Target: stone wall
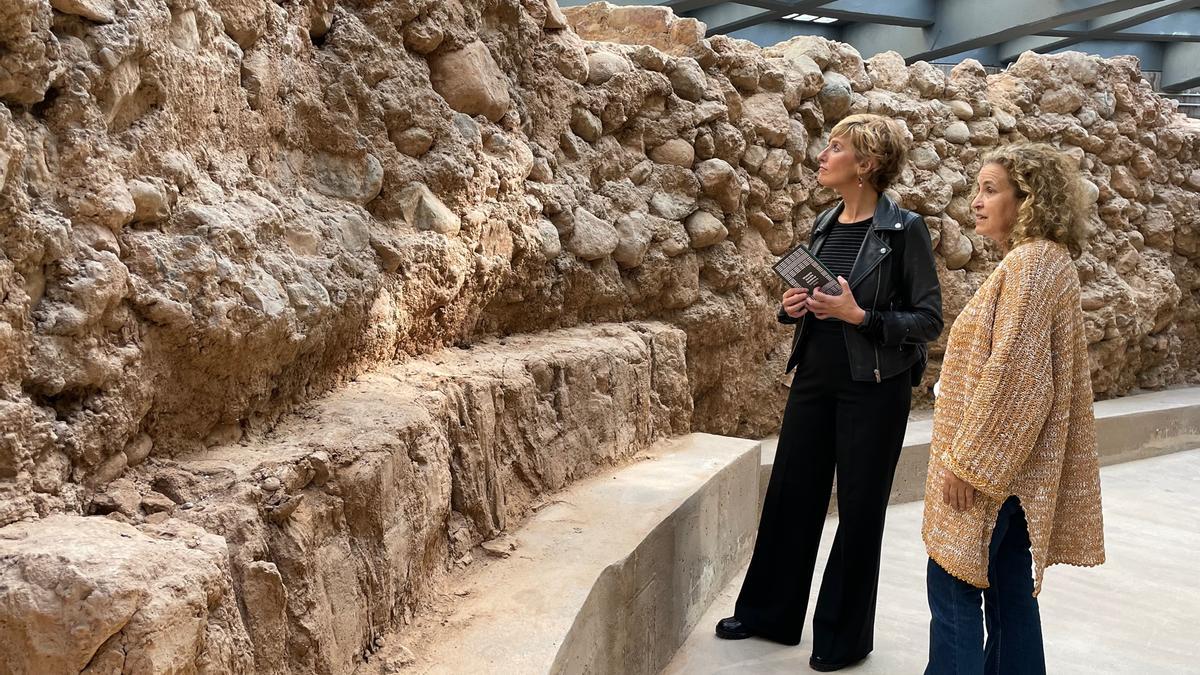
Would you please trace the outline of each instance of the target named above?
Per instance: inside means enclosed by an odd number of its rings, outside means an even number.
[[[815,160],[834,121],[854,111],[885,113],[903,121],[913,138],[912,161],[893,192],[902,204],[925,215],[936,245],[949,321],[998,261],[997,251],[973,231],[968,199],[982,151],[999,143],[1028,138],[1058,144],[1079,160],[1095,196],[1091,240],[1078,264],[1097,396],[1200,380],[1200,129],[1149,90],[1134,59],[1028,55],[993,77],[969,60],[949,73],[887,53],[864,60],[847,45],[803,37],[766,49],[725,37],[703,38],[703,27],[661,8],[557,7],[553,0],[99,0],[12,0],[0,11],[0,525],[58,514],[103,514],[135,524],[184,515],[248,554],[241,564],[286,562],[293,502],[281,485],[327,495],[304,453],[261,495],[275,456],[298,446],[280,416],[372,370],[493,339],[600,323],[659,322],[680,329],[635,362],[670,364],[633,368],[650,379],[607,403],[604,415],[635,416],[659,406],[650,421],[607,435],[600,461],[617,461],[660,436],[693,430],[765,436],[778,424],[788,332],[773,320],[780,286],[768,269],[777,255],[808,234],[813,216],[837,198],[815,182]],[[438,475],[457,486],[429,504],[416,484],[396,483],[395,512],[411,515],[418,531],[404,550],[378,550],[397,572],[347,571],[364,588],[389,590],[388,599],[349,594],[375,620],[395,623],[421,596],[419,579],[521,515],[544,493],[595,465],[585,451],[595,440],[582,433],[555,440],[501,434],[502,441],[562,451],[548,478],[526,475],[539,464],[487,463],[469,451],[436,455]],[[372,627],[327,643],[298,615],[249,631],[262,659],[337,671]],[[246,514],[223,521],[183,513],[181,504],[222,494]],[[542,403],[533,395],[515,397],[510,419],[532,424]],[[247,469],[232,483],[204,462],[233,453]],[[513,512],[479,506],[498,496],[493,479],[512,487]],[[339,551],[352,518],[318,531]],[[490,378],[489,366],[456,360],[466,375]],[[248,588],[244,568],[235,564],[230,581],[239,595]],[[296,580],[298,599],[320,605],[320,594]],[[481,400],[463,394],[462,414],[488,410]],[[943,335],[923,387],[937,378]],[[255,578],[268,590],[288,571]],[[345,461],[366,472],[368,454]],[[334,449],[360,447],[347,436]]]
[[[950,319],[996,261],[996,253],[971,230],[968,191],[982,149],[1021,137],[1060,143],[1078,157],[1096,188],[1098,214],[1092,246],[1080,263],[1099,396],[1197,379],[1197,132],[1147,89],[1132,59],[1028,55],[1006,73],[988,77],[971,61],[946,76],[926,63],[905,67],[894,53],[863,60],[848,46],[805,37],[764,50],[730,38],[705,39],[695,21],[674,19],[665,9],[575,8],[570,14],[587,37],[647,42],[672,49],[581,40],[553,2],[306,1],[282,6],[263,0],[92,0],[54,4],[23,0],[1,9],[0,196],[4,258],[0,265],[0,414],[6,433],[0,446],[0,522],[51,512],[85,510],[93,487],[150,455],[179,455],[263,431],[290,407],[380,363],[491,335],[598,322],[659,318],[686,330],[696,429],[721,433],[768,434],[777,420],[785,334],[771,318],[779,286],[766,268],[835,196],[816,185],[812,168],[832,122],[851,111],[881,112],[905,120],[914,140],[913,162],[896,190],[904,205],[925,214],[939,249]]]

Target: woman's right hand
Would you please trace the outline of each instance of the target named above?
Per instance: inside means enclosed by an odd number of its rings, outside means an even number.
[[[789,288],[784,294],[782,300],[782,305],[785,312],[788,316],[798,319],[804,316],[808,311],[807,305],[808,293],[806,289]]]

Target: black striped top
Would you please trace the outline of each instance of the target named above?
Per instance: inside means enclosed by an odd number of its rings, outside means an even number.
[[[840,276],[849,281],[851,272],[866,235],[873,222],[872,217],[862,221],[851,223],[835,222],[825,238],[817,254],[817,258],[836,276]],[[841,321],[837,319],[814,320],[813,328],[819,330],[840,330]]]
[[[832,229],[828,233],[817,254],[818,259],[834,274],[849,280],[852,269],[864,240],[867,232],[872,225],[873,219],[869,218],[862,221],[851,223],[834,222]]]

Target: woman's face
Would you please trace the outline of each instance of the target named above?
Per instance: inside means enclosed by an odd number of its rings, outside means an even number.
[[[870,163],[857,159],[857,153],[849,138],[835,136],[831,138],[827,146],[818,157],[819,168],[817,174],[818,181],[821,185],[835,189],[853,186],[857,188],[860,174],[865,179]]]
[[[1018,201],[1015,187],[1004,167],[995,163],[988,163],[981,168],[977,180],[977,194],[972,203],[976,232],[1000,244],[1006,243],[1016,221]]]

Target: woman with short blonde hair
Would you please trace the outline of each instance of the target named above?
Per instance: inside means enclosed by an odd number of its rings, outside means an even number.
[[[815,256],[837,277],[837,289],[787,289],[778,312],[779,322],[796,325],[787,370],[794,372],[752,559],[732,617],[719,621],[716,631],[719,638],[738,639],[756,636],[793,646],[800,641],[817,554],[836,470],[839,523],[814,615],[812,669],[834,671],[862,660],[871,651],[884,519],[894,473],[906,429],[912,386],[919,382],[925,366],[926,342],[936,339],[942,329],[941,298],[929,233],[921,216],[901,208],[881,192],[899,175],[907,153],[908,134],[897,121],[875,115],[853,115],[837,123],[819,160],[818,181],[842,195],[840,203],[816,217],[809,244]]]
[[[931,615],[928,675],[987,672],[1032,675],[1046,672],[1037,598],[1046,566],[1062,563],[1092,567],[1105,559],[1089,358],[1080,301],[1080,284],[1071,256],[1081,250],[1085,213],[1083,185],[1074,161],[1047,145],[1022,143],[1001,147],[985,157],[972,204],[978,233],[995,241],[1006,255],[957,318],[950,332],[936,404],[925,497],[923,536],[928,554],[927,586]]]

